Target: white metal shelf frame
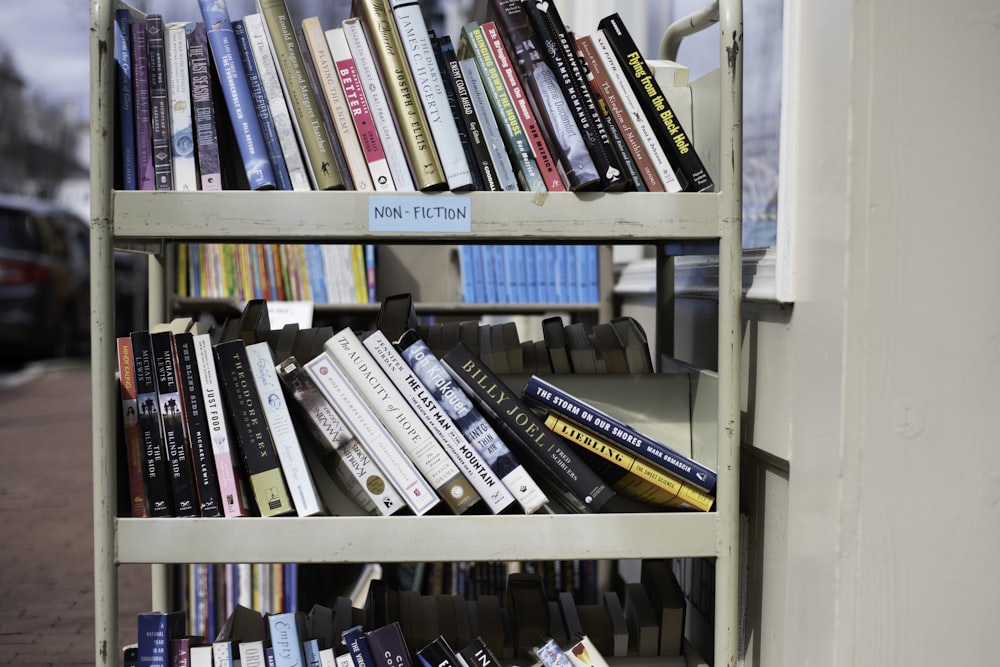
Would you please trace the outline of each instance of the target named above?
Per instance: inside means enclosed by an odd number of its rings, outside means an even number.
[[[426,535],[499,535],[501,547],[472,547],[462,558],[594,558],[703,556],[716,558],[715,665],[736,666],[738,529],[740,285],[741,272],[742,10],[740,0],[719,3],[721,131],[719,191],[711,195],[472,193],[473,221],[472,236],[413,235],[412,242],[470,241],[544,241],[632,243],[717,239],[719,248],[718,455],[717,510],[711,513],[572,516],[370,518],[248,519],[119,519],[116,515],[116,409],[113,254],[116,246],[147,250],[155,261],[168,244],[183,240],[394,241],[400,239],[367,232],[368,195],[353,193],[126,193],[113,191],[114,99],[113,15],[117,2],[91,0],[91,259],[95,613],[95,664],[119,664],[117,565],[128,562],[153,563],[245,560],[246,550],[216,545],[256,543],[261,561],[342,562],[384,558],[390,540],[397,547],[400,533],[413,539],[412,559],[447,560],[455,556]],[[158,262],[151,260],[150,311],[154,320],[164,314]],[[565,535],[566,539],[534,544],[522,538],[528,535]]]

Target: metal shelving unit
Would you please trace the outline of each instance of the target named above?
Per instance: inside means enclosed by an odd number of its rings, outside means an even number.
[[[118,665],[120,646],[130,640],[117,637],[118,567],[122,563],[231,562],[364,562],[370,560],[455,560],[678,557],[715,558],[714,665],[736,666],[739,461],[739,370],[741,275],[741,156],[742,8],[739,0],[727,0],[718,7],[721,73],[714,97],[721,102],[716,194],[472,193],[472,234],[413,234],[407,242],[564,242],[657,244],[664,252],[670,242],[707,242],[718,249],[720,277],[717,381],[698,385],[712,393],[713,423],[709,424],[718,473],[717,510],[700,514],[677,513],[455,517],[340,517],[255,519],[130,519],[116,515],[116,408],[113,249],[124,248],[150,253],[150,319],[164,317],[162,261],[170,244],[182,241],[400,242],[399,235],[368,232],[369,195],[350,192],[224,192],[220,193],[120,192],[113,190],[114,108],[113,1],[91,0],[92,310],[94,541],[96,665]],[[669,286],[662,281],[661,309],[670,307]],[[154,590],[154,605],[165,601],[165,591]],[[691,419],[689,429],[703,428]]]

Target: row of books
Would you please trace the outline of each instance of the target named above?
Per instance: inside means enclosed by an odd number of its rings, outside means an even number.
[[[241,301],[264,299],[275,301],[310,301],[314,303],[361,304],[375,302],[375,247],[367,244],[252,244],[183,243],[177,246],[177,294],[184,297],[211,298],[234,298]]]
[[[125,648],[126,658],[133,657],[141,665],[233,666],[327,664],[351,667],[374,664],[372,656],[391,656],[391,664],[463,667],[540,663],[546,667],[565,667],[564,659],[579,667],[599,667],[602,657],[647,657],[680,655],[683,642],[685,600],[667,560],[643,561],[641,580],[623,584],[623,592],[605,591],[597,603],[579,603],[571,592],[548,592],[539,574],[513,573],[505,583],[505,596],[482,595],[472,600],[449,594],[427,594],[396,588],[375,579],[360,604],[343,595],[335,595],[329,604],[313,604],[308,612],[292,610],[263,612],[238,604],[216,635],[189,634],[183,611],[139,613],[137,642]]]
[[[640,511],[667,508],[711,510],[716,473],[534,374],[520,392],[505,385],[495,371],[461,341],[438,358],[412,327],[390,340],[387,312],[380,312],[377,329],[359,334],[348,327],[336,332],[324,327],[301,329],[295,323],[271,331],[266,300],[252,300],[240,316],[211,331],[202,331],[187,318],[118,338],[119,375],[132,516],[259,516],[346,514],[538,512],[544,508],[575,512]]]
[[[470,21],[454,39],[428,29],[418,0],[356,0],[350,16],[337,25],[323,26],[316,15],[295,22],[283,0],[258,0],[256,12],[232,20],[224,0],[199,0],[203,22],[165,23],[158,13],[136,18],[122,9],[115,24],[122,189],[354,189],[360,191],[496,190],[561,191],[707,191],[715,187],[661,86],[617,13],[603,18],[595,31],[579,37],[567,29],[552,1],[489,0],[483,20]]]
[[[600,298],[599,289],[598,247],[593,245],[461,245],[459,251],[463,303],[596,303]]]

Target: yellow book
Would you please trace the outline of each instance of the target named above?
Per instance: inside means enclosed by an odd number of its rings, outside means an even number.
[[[193,296],[190,294],[189,273],[189,253],[191,246],[186,243],[179,243],[176,248],[176,279],[177,283],[176,290],[177,294],[183,296]]]
[[[359,244],[352,244],[351,248],[352,266],[354,278],[353,282],[355,289],[355,302],[359,304],[364,304],[368,302],[367,278],[363,245]]]
[[[632,454],[574,423],[551,413],[546,417],[545,425],[556,434],[614,464],[608,471],[620,470],[621,474],[610,485],[621,494],[651,505],[665,507],[683,507],[709,512],[714,502],[714,497],[689,485],[672,474],[656,465]]]

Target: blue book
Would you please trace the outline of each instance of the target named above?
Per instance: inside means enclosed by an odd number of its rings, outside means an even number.
[[[537,376],[532,375],[525,386],[522,395],[526,402],[557,414],[587,430],[643,458],[656,464],[680,478],[709,493],[713,492],[717,477],[714,471],[658,441],[634,429],[620,420],[593,406]]]
[[[122,166],[122,190],[137,190],[137,179],[135,123],[133,104],[133,70],[131,48],[130,14],[128,9],[117,9],[115,15],[115,56],[117,76],[116,81],[119,124],[119,147]]]
[[[277,188],[283,190],[292,190],[292,184],[270,110],[256,62],[253,55],[251,44],[242,20],[234,20],[232,24],[234,34],[236,38],[242,64],[246,73],[249,86],[258,120],[263,134],[268,155],[277,181]]]
[[[207,28],[212,57],[221,85],[222,92],[233,128],[233,132],[248,181],[249,187],[254,190],[275,188],[277,184],[256,112],[248,80],[239,56],[239,49],[225,0],[199,0],[202,16]]]
[[[305,663],[303,644],[298,615],[296,612],[283,612],[267,615],[267,621],[276,667],[302,667]]]
[[[353,660],[355,667],[375,667],[375,663],[365,635],[362,626],[356,625],[342,632],[342,637],[347,648]]]
[[[170,667],[169,652],[168,648],[170,638],[182,636],[185,630],[185,614],[182,610],[172,612],[142,612],[138,614],[137,623],[138,645],[137,649],[138,663],[139,667]]]
[[[305,660],[304,667],[322,667],[322,661],[320,655],[320,647],[318,639],[306,639],[303,643],[303,652]]]

